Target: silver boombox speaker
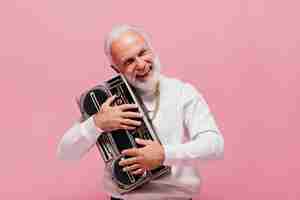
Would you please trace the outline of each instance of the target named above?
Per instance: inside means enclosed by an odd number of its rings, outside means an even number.
[[[117,95],[112,105],[131,104],[136,104],[138,108],[135,110],[143,114],[141,122],[142,125],[133,130],[129,130],[121,129],[103,133],[100,135],[96,143],[102,157],[106,165],[111,171],[113,181],[116,183],[119,189],[120,193],[125,193],[133,190],[143,185],[151,180],[170,173],[172,168],[169,166],[160,166],[153,170],[147,170],[143,175],[134,175],[129,172],[124,172],[119,164],[119,161],[128,157],[121,154],[122,150],[136,147],[137,148],[142,147],[135,142],[135,138],[139,138],[147,140],[153,140],[160,141],[146,112],[145,107],[139,96],[136,95],[124,76],[119,74],[109,80],[105,81],[103,85],[97,85],[81,95],[78,103],[79,105],[83,120],[85,120],[100,110],[102,105],[109,96]]]

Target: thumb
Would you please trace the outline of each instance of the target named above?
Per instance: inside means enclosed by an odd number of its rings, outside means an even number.
[[[136,143],[141,144],[139,145],[144,145],[144,146],[148,145],[152,143],[152,140],[146,140],[138,138],[135,138]]]

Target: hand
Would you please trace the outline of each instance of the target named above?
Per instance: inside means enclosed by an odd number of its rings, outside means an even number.
[[[143,174],[145,170],[150,170],[154,169],[163,164],[163,162],[165,158],[164,151],[163,147],[159,142],[150,140],[136,139],[137,143],[144,146],[145,147],[138,148],[134,148],[123,150],[122,153],[123,155],[132,156],[132,157],[126,159],[119,162],[120,167],[121,166],[127,166],[122,169],[125,171],[129,171],[133,173],[131,174]]]
[[[115,95],[111,97],[110,97],[103,103],[99,112],[95,114],[94,119],[96,126],[106,132],[115,130],[120,129],[134,129],[139,126],[141,125],[141,122],[137,119],[142,118],[142,114],[141,114],[137,112],[129,111],[131,109],[137,109],[137,105],[133,104],[124,104],[115,106],[111,106],[112,103],[116,97]]]

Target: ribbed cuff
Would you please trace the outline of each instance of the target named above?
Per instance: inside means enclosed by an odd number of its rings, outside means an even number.
[[[165,157],[164,161],[164,165],[171,165],[175,163],[176,161],[177,156],[178,158],[178,153],[176,149],[176,145],[163,145],[164,149]]]
[[[90,142],[95,143],[100,135],[103,131],[95,125],[94,119],[94,115],[88,118],[88,119],[81,123],[80,124],[82,132],[82,133]]]

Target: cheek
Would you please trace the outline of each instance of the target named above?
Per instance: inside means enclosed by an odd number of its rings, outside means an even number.
[[[135,68],[134,64],[127,66],[126,68],[122,70],[123,75],[124,74],[128,74],[129,75],[133,74]]]

